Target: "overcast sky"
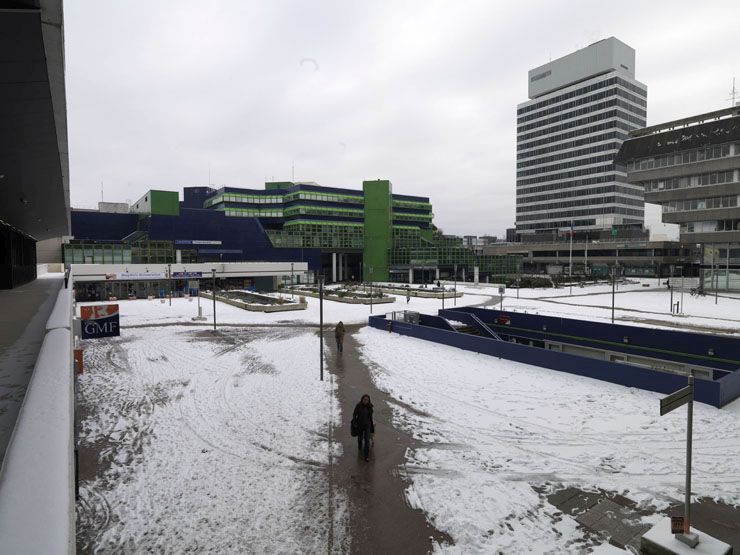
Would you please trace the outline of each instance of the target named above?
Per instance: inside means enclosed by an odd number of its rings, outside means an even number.
[[[615,36],[637,50],[636,79],[648,85],[648,125],[728,106],[733,74],[740,81],[740,2],[644,2],[416,1],[275,1],[143,1],[65,0],[66,60],[71,199],[73,207],[96,207],[103,180],[105,201],[135,201],[149,188],[172,190],[207,184],[210,164],[211,185],[262,188],[264,180],[290,180],[293,163],[296,179],[330,186],[360,188],[363,179],[390,178],[396,193],[430,196],[437,223],[447,234],[501,234],[514,224],[516,104],[527,100],[527,70],[603,38]]]

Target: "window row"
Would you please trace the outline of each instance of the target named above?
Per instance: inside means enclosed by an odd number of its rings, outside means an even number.
[[[536,129],[562,121],[564,121],[587,114],[613,107],[619,107],[631,113],[637,114],[643,118],[646,116],[646,111],[617,98],[611,98],[611,99],[568,112],[562,113],[533,123],[522,125],[517,127],[517,132],[521,133],[529,130]]]
[[[593,123],[604,120],[618,117],[625,121],[633,123],[639,127],[645,127],[645,118],[633,116],[621,109],[616,109],[579,119],[578,120],[551,126],[517,136],[518,141],[525,141],[539,137]]]
[[[555,161],[573,158],[577,158],[591,154],[593,154],[610,150],[618,151],[621,143],[617,142],[611,142],[603,144],[581,149],[543,157],[539,158],[535,158],[522,162],[517,162],[517,169],[519,169],[549,163]]]
[[[734,149],[731,148],[732,144],[726,144],[696,149],[655,157],[651,157],[632,160],[627,163],[628,170],[632,171],[647,170],[651,169],[686,164],[706,160],[721,158],[740,154],[740,143],[734,145]]]
[[[533,212],[547,210],[553,210],[578,206],[593,206],[603,204],[620,204],[634,206],[644,206],[644,200],[612,195],[610,196],[601,196],[593,198],[577,199],[563,201],[544,204],[520,205],[516,207],[516,213],[520,213]]]
[[[232,210],[228,208],[224,211],[227,216],[234,217],[232,216],[243,217],[283,217],[283,210]]]
[[[644,217],[644,210],[638,210],[611,205],[607,207],[585,209],[560,212],[551,215],[551,217],[566,218],[574,218],[582,216],[609,214],[619,214],[640,217]],[[518,227],[518,222],[522,221],[547,220],[547,215],[539,214],[519,216],[516,219]],[[567,220],[567,226],[570,226],[570,220]],[[551,223],[549,227],[555,227]]]
[[[740,219],[728,219],[726,220],[700,221],[696,222],[686,222],[682,223],[680,229],[681,233],[705,232],[732,231],[740,231]],[[726,248],[725,250],[725,257],[726,255]]]
[[[578,159],[551,165],[525,170],[518,171],[516,177],[518,178],[535,175],[576,167],[581,167],[587,165],[605,162],[612,162],[616,153],[611,153],[609,154],[587,158]]]
[[[517,195],[528,194],[550,191],[556,191],[600,183],[615,182],[626,182],[626,177],[618,174],[608,174],[589,178],[581,179],[564,182],[552,183],[534,187],[530,187],[520,190],[518,183],[517,185]]]
[[[523,116],[517,117],[517,124],[525,123],[551,114],[555,114],[579,106],[607,98],[616,95],[626,99],[644,108],[648,105],[644,99],[629,93],[621,89],[615,88],[579,98],[570,102],[564,103],[554,107],[543,110],[539,112]]]
[[[544,222],[529,224],[521,224],[517,223],[516,227],[518,231],[531,230],[553,230],[557,228],[570,228],[571,224],[571,220],[563,220],[564,221],[552,222]],[[592,218],[587,219],[573,220],[572,221],[575,228],[581,227],[594,226],[596,223],[596,219]]]
[[[608,193],[617,193],[639,197],[642,197],[643,191],[612,184],[607,186],[597,187],[592,187],[584,189],[561,191],[554,193],[545,194],[525,197],[520,194],[517,198],[517,203],[525,203],[546,201],[548,200],[605,194]]]
[[[673,178],[640,182],[643,186],[645,191],[649,193],[667,190],[679,189],[718,184],[731,183],[739,180],[735,170],[727,170],[729,171],[714,172],[690,176],[677,177]]]
[[[642,89],[623,79],[615,77],[608,79],[562,94],[553,97],[518,109],[517,114],[520,115],[554,104],[589,93],[589,92],[609,87],[613,85],[618,84],[644,98],[647,98],[647,91]]]
[[[525,179],[517,179],[516,183],[517,187],[533,184],[566,179],[583,176],[613,171],[614,169],[614,164],[610,163],[605,165],[588,168],[584,168],[577,170],[573,170],[556,174]]]
[[[661,204],[663,213],[681,212],[688,211],[725,208],[738,207],[736,194],[731,196],[727,196],[699,199],[679,200],[669,201]]]
[[[364,204],[364,197],[360,196],[345,195],[324,193],[309,191],[301,191],[299,192],[291,193],[285,196],[285,202],[292,202],[298,200],[311,200],[329,202],[349,203],[358,204]]]
[[[588,135],[602,131],[617,129],[621,129],[628,132],[639,127],[616,119],[608,122],[595,125],[589,127],[567,132],[557,135],[524,143],[517,143],[517,151],[525,150],[531,148],[544,145],[551,145],[562,140],[579,137],[582,138],[586,135]]]
[[[596,136],[582,138],[535,150],[528,152],[517,152],[517,160],[521,160],[538,157],[547,154],[555,152],[560,152],[558,153],[547,158],[560,159],[571,156],[571,152],[561,152],[566,150],[610,140],[616,139],[619,145],[628,138],[627,134],[616,131],[613,131]]]

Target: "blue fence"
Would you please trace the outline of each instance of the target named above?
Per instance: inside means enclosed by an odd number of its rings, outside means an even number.
[[[375,328],[501,358],[601,380],[629,387],[634,387],[665,394],[672,393],[686,385],[686,377],[616,362],[595,359],[503,341],[462,333],[445,328],[439,320],[447,320],[440,317],[426,317],[416,324],[386,320],[385,316],[370,316],[369,325]],[[719,408],[740,396],[740,372],[729,372],[717,380],[695,379],[695,400]],[[463,317],[460,313],[449,315],[450,319],[458,321]],[[517,314],[494,311],[500,315]],[[474,312],[469,309],[460,312]],[[434,324],[425,326],[425,322]]]

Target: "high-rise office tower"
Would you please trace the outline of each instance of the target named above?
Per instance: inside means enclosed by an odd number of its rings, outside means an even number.
[[[625,168],[614,165],[614,158],[629,131],[646,126],[647,87],[635,79],[635,50],[613,37],[611,37],[529,71],[528,101],[517,106],[517,124],[516,232],[521,235],[571,230],[571,224],[575,230],[602,229],[625,224],[642,224],[644,217],[643,191],[641,187],[627,183]]]

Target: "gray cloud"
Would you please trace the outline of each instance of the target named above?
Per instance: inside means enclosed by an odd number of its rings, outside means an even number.
[[[87,2],[68,0],[65,4],[66,49],[72,205],[93,207],[100,196],[100,180],[104,179],[106,200],[134,200],[150,188],[174,189],[207,183],[210,163],[213,184],[261,188],[264,178],[289,179],[295,162],[295,178],[333,186],[360,187],[363,179],[390,178],[396,192],[431,196],[438,224],[447,232],[500,235],[514,221],[515,106],[526,99],[526,70],[612,34],[637,49],[637,78],[649,86],[648,121],[653,123],[726,106],[732,75],[740,76],[735,30],[740,10],[736,2],[573,3],[499,2],[225,2]]]

